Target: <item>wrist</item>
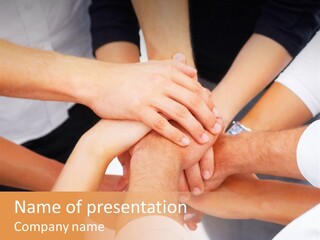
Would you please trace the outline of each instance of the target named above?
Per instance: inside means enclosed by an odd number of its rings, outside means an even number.
[[[252,158],[250,153],[252,152],[252,143],[251,138],[249,133],[243,133],[241,134],[232,136],[228,136],[225,141],[225,144],[227,144],[230,146],[228,148],[231,153],[231,156],[228,156],[229,170],[229,175],[236,174],[240,174],[253,173],[252,168]]]
[[[69,80],[67,84],[63,85],[61,90],[69,99],[69,101],[79,103],[84,105],[94,110],[94,104],[96,99],[100,96],[99,92],[104,84],[107,83],[101,79],[109,79],[110,69],[110,63],[106,63],[95,60],[75,57],[68,56],[63,58],[60,62],[61,67],[64,73],[64,78]],[[107,93],[104,94],[107,95]]]
[[[64,166],[65,165],[55,160],[49,160],[49,166],[48,170],[49,170],[47,173],[49,178],[50,184],[49,183],[50,187],[47,189],[43,189],[47,191],[51,189],[58,178]]]
[[[22,186],[22,188],[34,191],[50,191],[54,185],[60,174],[64,166],[64,164],[52,159],[47,158],[40,161],[38,167],[32,174],[34,179],[30,182],[35,183],[30,186]],[[27,178],[25,178],[25,179],[28,183]],[[34,177],[35,175],[36,177],[35,179]]]
[[[250,154],[251,144],[250,134],[247,133],[252,130],[238,122],[234,121],[230,128],[226,132],[227,137],[223,144],[229,144],[229,147],[226,148],[231,150],[228,151],[234,156],[228,157],[230,165],[228,169],[230,169],[230,175],[238,173],[251,173],[250,168],[252,167],[248,165],[250,165],[251,157],[247,157],[249,152]]]
[[[237,146],[241,146],[241,151],[240,158],[235,163],[235,167],[239,173],[248,174],[252,173],[256,173],[256,166],[260,163],[256,161],[259,159],[259,158],[257,154],[260,150],[258,141],[254,140],[255,141],[251,140],[253,139],[252,133],[245,132],[236,136],[235,136],[238,140],[236,144]]]
[[[97,132],[93,132],[89,130],[89,131],[82,135],[75,148],[75,149],[72,154],[78,156],[79,159],[81,159],[89,164],[93,162],[100,168],[106,168],[110,163],[115,156],[114,155],[111,147],[109,142],[105,143],[102,139],[105,139],[100,137],[99,137]],[[110,139],[107,136],[106,139]]]
[[[63,55],[59,53],[52,53],[48,53],[48,58],[50,63],[50,67],[46,70],[47,78],[48,76],[47,83],[48,87],[50,91],[48,95],[49,100],[51,92],[54,96],[58,95],[60,97],[53,97],[53,100],[57,100],[64,101],[81,103],[79,96],[82,91],[82,76],[79,70],[82,59],[75,57]]]

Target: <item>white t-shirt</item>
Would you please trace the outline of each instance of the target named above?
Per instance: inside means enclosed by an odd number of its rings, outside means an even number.
[[[90,31],[90,20],[88,12],[89,0],[0,0],[0,38],[4,39],[23,46],[46,50],[52,50],[64,54],[92,58],[91,40]],[[47,134],[58,126],[68,118],[68,109],[73,105],[72,103],[32,100],[4,97],[0,97],[0,136],[8,139],[19,144],[32,139],[38,138]]]
[[[314,186],[320,188],[320,120],[318,120],[309,125],[308,127],[304,132],[301,137],[298,144],[297,151],[297,162],[300,170],[303,176]]]
[[[293,61],[287,68],[284,72],[280,74],[276,81],[282,84],[288,88],[298,96],[305,104],[309,109],[314,116],[320,112],[320,31],[318,31],[311,41],[308,44]]]
[[[297,160],[299,168],[303,176],[312,184],[317,187],[320,187],[320,123],[320,119],[310,125],[304,132],[302,136],[300,137],[297,149]],[[299,240],[303,239],[314,240],[320,240],[320,203],[300,216],[285,227],[273,240],[284,240],[288,239],[293,240]]]

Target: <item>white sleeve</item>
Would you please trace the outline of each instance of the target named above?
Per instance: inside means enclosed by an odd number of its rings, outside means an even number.
[[[320,112],[320,31],[318,31],[311,41],[308,44],[292,62],[279,76],[275,81],[278,82],[285,86],[297,95],[305,104],[309,109],[314,116]]]
[[[125,225],[118,233],[115,240],[126,240],[130,239],[149,240],[149,239],[156,240],[190,240],[190,235],[184,227],[174,220],[168,217],[162,216],[149,216],[140,218],[134,220]]]
[[[299,169],[303,176],[314,186],[320,188],[320,120],[317,120],[307,127],[307,128],[303,133],[299,140],[297,148],[297,161]]]
[[[276,235],[276,237],[272,239],[275,240],[299,240],[303,239],[310,240],[319,240],[320,234],[320,229],[319,225],[320,221],[320,204],[319,204],[314,207],[306,212],[286,226],[280,233]]]

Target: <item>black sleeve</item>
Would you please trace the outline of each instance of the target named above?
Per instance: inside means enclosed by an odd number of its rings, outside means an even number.
[[[260,16],[255,27],[255,33],[264,35],[274,40],[283,46],[289,52],[291,56],[295,57],[310,40],[319,28],[320,24],[320,0],[270,0],[263,6],[261,18]]]
[[[138,21],[133,8],[132,4],[130,0],[92,0],[91,6],[89,8],[89,12],[91,20],[91,28],[92,42],[93,52],[95,52],[98,48],[107,43],[118,41],[126,41],[131,42],[139,46],[140,42],[139,33],[139,26]]]

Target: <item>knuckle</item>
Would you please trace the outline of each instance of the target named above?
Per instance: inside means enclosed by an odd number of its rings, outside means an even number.
[[[182,106],[178,106],[176,110],[176,113],[179,118],[186,118],[188,116],[189,112],[189,111],[186,107]]]
[[[164,82],[164,78],[159,74],[154,74],[152,77],[152,81],[157,85],[162,85]]]
[[[170,61],[170,66],[173,68],[177,68],[180,64],[180,62],[178,60],[174,59]]]
[[[182,66],[182,63],[178,62],[180,61],[175,60],[171,60],[170,63],[170,70],[172,74],[177,71],[181,71],[179,70],[183,68]]]
[[[198,81],[192,80],[192,83],[194,92],[198,94],[198,95],[203,93],[203,88],[202,86]]]
[[[214,116],[209,112],[208,115],[207,113],[204,119],[204,122],[205,126],[212,128],[216,122],[216,120]]]
[[[169,135],[170,139],[172,139],[176,142],[182,141],[181,140],[183,136],[182,133],[178,130],[174,128],[173,129]]]
[[[190,97],[189,101],[192,107],[196,109],[200,107],[202,103],[202,100],[195,94],[194,94]]]
[[[160,131],[164,130],[167,124],[167,120],[166,119],[162,117],[158,117],[154,122],[154,125],[155,129],[160,130]]]

